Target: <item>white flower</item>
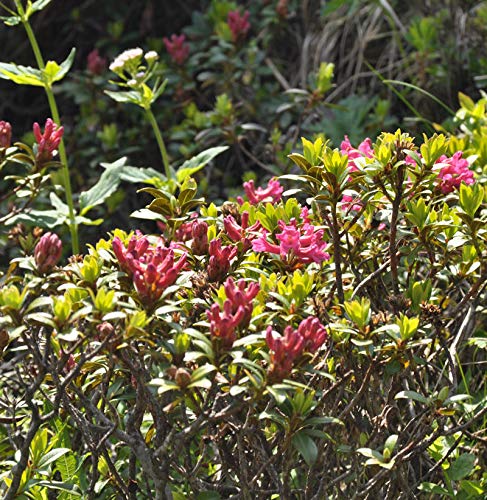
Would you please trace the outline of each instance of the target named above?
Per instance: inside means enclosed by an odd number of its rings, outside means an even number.
[[[118,73],[121,71],[123,71],[123,68],[124,64],[116,58],[110,65],[109,68],[112,72]]]
[[[126,66],[126,64],[133,61],[137,62],[141,58],[143,54],[143,50],[140,48],[135,48],[133,49],[129,49],[123,52],[119,55],[114,60],[109,67],[111,71],[118,72],[123,71]]]
[[[150,51],[146,53],[144,57],[147,60],[145,61],[151,62],[157,60],[159,57],[156,51]]]

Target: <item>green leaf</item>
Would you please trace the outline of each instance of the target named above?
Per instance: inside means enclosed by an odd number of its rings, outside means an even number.
[[[27,67],[10,63],[0,63],[0,78],[8,80],[20,85],[28,85],[45,87],[43,76],[40,70],[31,67]]]
[[[178,385],[176,383],[162,379],[158,378],[157,378],[150,381],[149,385],[158,387],[158,394],[162,394],[162,393],[174,390],[178,390],[180,389]]]
[[[66,454],[71,451],[69,448],[57,448],[50,451],[44,455],[42,456],[37,465],[38,468],[41,469],[46,466],[55,461],[62,456]]]
[[[21,22],[21,18],[18,16],[0,16],[0,20],[2,20],[6,26],[13,26],[17,25]]]
[[[111,164],[102,163],[101,165],[106,169],[99,178],[98,182],[87,191],[82,192],[79,198],[81,215],[85,214],[94,207],[102,203],[112,194],[116,191],[121,179],[121,174],[126,161],[126,157],[123,157]]]
[[[402,391],[398,393],[397,393],[395,397],[395,399],[409,399],[417,401],[422,403],[429,404],[430,400],[426,397],[416,392],[412,391]]]
[[[132,103],[144,108],[143,102],[139,93],[135,91],[111,91],[105,90],[104,92],[110,97],[117,102],[124,103]]]
[[[398,439],[398,435],[394,434],[390,436],[389,436],[386,441],[384,445],[384,451],[388,449],[389,455],[392,454],[393,451],[396,445]]]
[[[143,183],[156,185],[160,182],[165,182],[166,180],[165,176],[159,172],[151,168],[142,168],[127,166],[123,166],[120,178],[124,181],[132,183]]]
[[[470,185],[466,185],[463,181],[460,186],[459,193],[459,198],[460,204],[462,208],[469,217],[473,219],[476,212],[482,203],[484,195],[484,190],[482,186],[478,183]]]
[[[473,471],[475,464],[476,458],[474,454],[468,453],[464,453],[457,458],[450,466],[446,471],[448,475],[451,480],[456,481],[463,479],[467,476]]]
[[[220,500],[221,498],[220,494],[218,492],[214,491],[205,491],[200,493],[196,496],[196,500]]]
[[[60,471],[61,475],[63,481],[71,481],[75,475],[77,470],[77,462],[75,456],[72,454],[63,454],[56,462],[56,468]]]
[[[423,482],[418,488],[419,491],[430,493],[441,495],[446,497],[450,497],[448,490],[440,486],[433,483],[427,482]]]
[[[194,383],[199,380],[203,378],[208,374],[216,370],[216,367],[210,364],[206,364],[202,366],[193,371],[191,375],[191,383]]]
[[[223,146],[221,147],[214,147],[206,150],[186,161],[179,168],[176,173],[176,178],[179,183],[182,183],[185,179],[189,177],[196,172],[200,170],[210,162],[215,157],[228,149],[228,146]]]
[[[73,484],[55,481],[49,481],[39,481],[36,485],[45,487],[48,489],[52,489],[66,492],[70,494],[70,495],[81,496],[81,493],[77,491],[77,486]]]
[[[76,50],[75,48],[72,48],[68,56],[61,64],[61,65],[57,67],[59,68],[52,81],[52,82],[56,82],[59,81],[64,78],[71,68],[74,61]],[[45,65],[47,66],[51,61],[47,61],[49,62]]]
[[[301,455],[309,466],[312,466],[316,460],[318,455],[318,449],[314,441],[302,430],[293,436],[292,441],[293,445]]]
[[[39,11],[45,8],[52,0],[37,0],[31,4],[31,11],[34,12]]]

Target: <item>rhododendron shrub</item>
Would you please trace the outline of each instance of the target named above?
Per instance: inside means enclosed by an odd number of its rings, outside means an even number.
[[[438,134],[421,142],[397,130],[352,146],[346,138],[340,149],[331,150],[321,138],[303,141],[303,150],[290,155],[296,169],[267,183],[246,182],[241,198],[217,205],[196,198],[196,182],[188,181],[177,193],[151,188],[143,190],[155,198],[147,207],[159,223],[155,234],[114,230],[79,255],[62,255],[61,240],[54,234],[17,228],[12,234],[22,251],[3,276],[0,294],[1,409],[0,486],[3,498],[45,498],[61,490],[59,498],[275,498],[413,497],[440,492],[485,491],[484,433],[487,403],[484,373],[487,275],[485,174],[476,159],[457,150],[456,143]],[[123,65],[142,54],[132,52],[118,62]],[[59,131],[47,126],[42,141]]]

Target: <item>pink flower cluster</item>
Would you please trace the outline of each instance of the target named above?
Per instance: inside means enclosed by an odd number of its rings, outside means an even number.
[[[10,123],[5,121],[0,121],[0,148],[9,148],[11,144],[12,129]]]
[[[173,61],[178,65],[182,65],[186,61],[189,56],[190,51],[190,47],[186,40],[186,36],[183,34],[179,35],[173,34],[170,38],[164,37],[163,39],[166,49],[170,56]]]
[[[135,288],[139,296],[144,303],[151,305],[159,299],[165,289],[175,283],[179,273],[185,265],[187,257],[185,252],[176,263],[174,250],[163,246],[162,239],[155,245],[151,245],[147,237],[138,232],[130,240],[126,248],[118,236],[113,239],[112,247],[121,267],[128,275],[132,277]]]
[[[468,161],[462,157],[462,151],[457,151],[450,159],[445,155],[441,156],[436,163],[443,165],[438,175],[438,184],[440,189],[443,194],[447,194],[460,187],[461,182],[471,186],[475,181],[474,176],[474,172],[470,170]]]
[[[264,228],[262,236],[256,239],[252,243],[252,247],[255,252],[266,252],[280,255],[282,259],[290,262],[296,259],[301,263],[306,264],[312,262],[319,263],[330,258],[330,255],[325,250],[327,243],[323,241],[324,229],[318,229],[307,221],[298,228],[295,218],[288,224],[281,220],[278,223],[281,232],[276,234],[275,238],[279,241],[279,245],[271,243],[267,240],[268,233]]]
[[[239,280],[236,285],[231,277],[225,281],[224,287],[227,298],[224,302],[223,311],[220,310],[220,306],[215,303],[207,313],[208,318],[210,322],[210,331],[213,338],[219,339],[223,348],[230,348],[235,340],[237,328],[247,328],[250,322],[253,308],[252,301],[256,296],[260,289],[258,283],[251,283],[246,289],[246,284],[245,280]]]
[[[246,10],[242,16],[239,11],[235,10],[228,13],[227,22],[232,34],[233,43],[245,38],[251,26],[249,21],[250,12]]]
[[[256,205],[261,202],[265,202],[276,203],[280,201],[283,193],[283,188],[277,179],[274,178],[270,179],[266,188],[261,187],[255,188],[255,184],[253,180],[244,183],[243,186],[250,205]],[[242,205],[244,201],[242,197],[237,197],[238,203]]]
[[[349,171],[358,171],[359,168],[354,160],[365,157],[369,158],[373,156],[372,142],[370,138],[366,138],[358,147],[357,149],[352,146],[347,135],[341,143],[341,154],[347,154],[348,158],[348,167]],[[341,209],[345,211],[360,211],[364,205],[361,200],[349,195],[343,195],[341,202]]]
[[[52,269],[60,260],[62,253],[62,243],[59,237],[54,233],[49,232],[44,234],[36,245],[34,251],[34,258],[38,273],[44,274]]]
[[[341,154],[348,154],[348,166],[350,171],[358,171],[359,169],[354,160],[365,157],[370,158],[373,156],[372,142],[370,138],[366,138],[357,148],[353,148],[349,140],[348,136],[345,136],[341,144]]]
[[[239,225],[233,216],[230,215],[224,218],[223,222],[224,224],[224,228],[229,238],[234,242],[242,242],[244,251],[248,250],[252,245],[251,241],[257,237],[257,232],[261,230],[262,228],[260,221],[256,221],[253,225],[249,226],[249,211],[243,211],[241,215],[241,224]]]
[[[94,49],[88,54],[87,59],[87,69],[91,74],[96,75],[101,75],[105,71],[107,64],[107,59],[100,56],[98,49]]]
[[[41,164],[52,160],[54,152],[58,148],[63,136],[64,128],[55,124],[51,118],[47,118],[45,125],[44,131],[42,134],[40,126],[36,121],[33,126],[33,131],[37,144],[36,163]]]
[[[231,261],[236,255],[238,251],[237,247],[233,246],[227,246],[223,247],[221,239],[213,239],[209,245],[209,252],[210,256],[209,263],[207,267],[207,271],[210,281],[221,281],[228,273]]]
[[[271,352],[270,358],[269,377],[272,381],[279,381],[288,376],[292,369],[294,363],[304,352],[315,353],[323,344],[326,340],[328,335],[325,328],[316,317],[308,317],[300,323],[296,331],[291,326],[287,326],[284,331],[284,335],[276,337],[273,332],[270,325],[266,331],[266,342]]]

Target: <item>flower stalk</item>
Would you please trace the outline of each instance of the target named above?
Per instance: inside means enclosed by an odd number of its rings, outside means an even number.
[[[70,231],[72,248],[73,254],[79,254],[79,248],[78,225],[76,221],[71,184],[67,156],[63,140],[61,140],[58,150],[62,166],[62,173],[63,185],[66,195],[66,201],[68,206],[69,222],[68,226]],[[16,0],[16,6],[21,17],[23,26],[25,30],[33,51],[38,66],[41,71],[45,69],[45,63],[36,38],[28,19],[20,2]],[[51,86],[46,83],[44,87],[53,120],[59,126],[61,126],[59,113],[57,105]]]

